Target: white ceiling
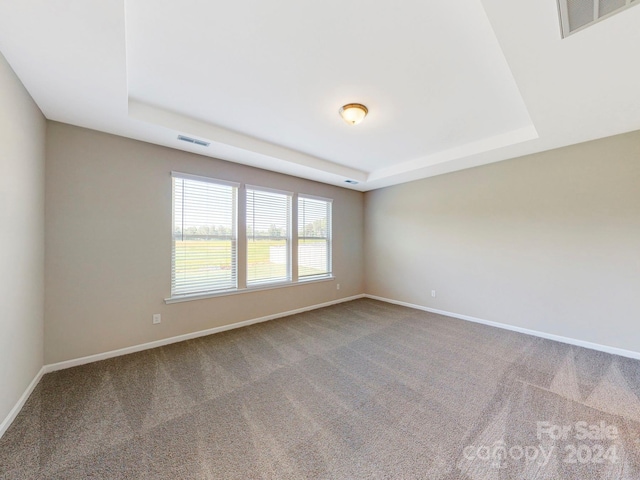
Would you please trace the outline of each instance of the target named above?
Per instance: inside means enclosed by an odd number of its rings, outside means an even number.
[[[239,0],[233,2],[146,0],[0,0],[0,49],[45,114],[50,119],[359,190],[368,190],[633,130],[640,129],[640,62],[635,61],[640,40],[640,8],[631,8],[562,41],[555,0],[460,0],[456,2],[329,0],[322,2]],[[361,125],[349,126],[337,116],[340,105],[352,102],[365,103],[371,112]],[[179,133],[211,141],[211,147],[201,147],[176,140]],[[361,182],[354,187],[343,183],[346,178]]]

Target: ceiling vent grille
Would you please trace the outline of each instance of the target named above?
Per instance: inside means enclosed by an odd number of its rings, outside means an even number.
[[[563,38],[623,10],[629,7],[640,3],[640,0],[558,0],[559,10]]]
[[[201,140],[181,135],[179,135],[178,138],[179,140],[207,147],[211,144],[208,142]]]

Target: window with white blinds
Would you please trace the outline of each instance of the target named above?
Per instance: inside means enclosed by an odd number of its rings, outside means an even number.
[[[281,283],[290,285],[293,280],[307,281],[332,279],[332,228],[331,224],[332,200],[306,195],[297,195],[297,219],[292,218],[294,193],[247,185],[244,186],[245,194],[239,196],[240,184],[182,173],[172,172],[173,195],[171,297],[164,301],[171,303],[276,286]],[[246,233],[246,248],[238,251],[238,231]],[[297,256],[292,255],[292,246],[297,239]],[[238,276],[239,271],[247,274]]]
[[[331,220],[332,200],[300,195],[298,199],[298,275],[301,280],[319,277],[330,276],[332,272],[331,247]]]
[[[283,192],[256,187],[246,186],[246,223],[247,245],[247,286],[254,286],[278,282],[291,281],[291,193]]]
[[[237,288],[237,184],[183,174],[173,172],[173,235],[171,297],[211,293]]]

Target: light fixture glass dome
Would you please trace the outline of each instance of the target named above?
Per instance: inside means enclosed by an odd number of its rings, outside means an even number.
[[[366,116],[368,112],[367,107],[361,104],[354,103],[348,104],[340,108],[339,112],[345,122],[351,125],[355,125],[361,122]]]

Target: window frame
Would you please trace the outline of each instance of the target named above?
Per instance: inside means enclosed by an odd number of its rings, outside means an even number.
[[[300,217],[300,199],[306,199],[324,202],[328,204],[327,221],[327,235],[326,239],[327,245],[327,256],[326,260],[328,269],[327,273],[321,274],[300,276],[300,266],[299,253],[296,267],[297,269],[297,277],[299,282],[308,282],[325,278],[333,278],[333,199],[312,195],[299,193],[296,200],[297,204],[297,216]],[[300,247],[299,242],[301,238],[303,239],[308,238],[299,234],[300,226],[298,225],[296,236],[298,252]]]
[[[245,217],[244,221],[245,249],[245,259],[246,289],[259,289],[264,286],[275,285],[287,285],[293,283],[293,260],[292,255],[293,235],[293,205],[295,194],[292,192],[254,185],[244,184],[244,199]],[[280,278],[273,280],[266,280],[249,282],[249,241],[248,228],[249,224],[248,217],[248,200],[249,190],[259,192],[263,192],[287,196],[287,220],[286,251],[285,255],[286,265],[285,279]]]
[[[238,290],[238,221],[239,195],[240,183],[208,177],[171,171],[171,180],[172,213],[171,222],[171,280],[170,289],[171,295],[168,300],[173,300],[188,299],[212,295],[220,295],[226,292],[232,292]],[[231,258],[232,266],[235,261],[235,268],[232,267],[232,283],[236,287],[206,290],[197,292],[175,293],[174,291],[176,267],[175,269],[176,260],[175,229],[176,211],[176,179],[192,181],[224,186],[232,188],[232,216],[231,220],[232,226],[232,253]]]

